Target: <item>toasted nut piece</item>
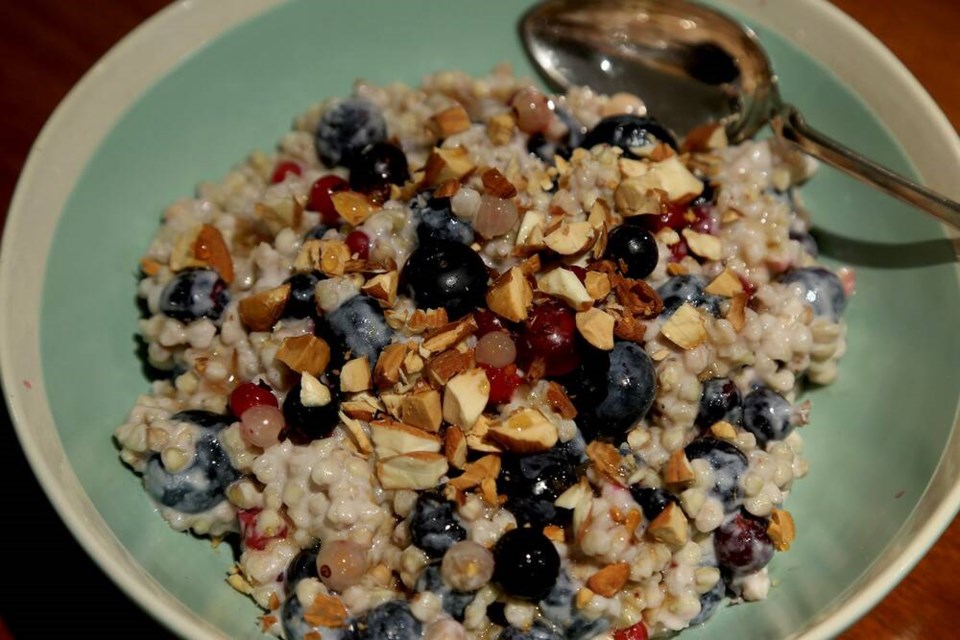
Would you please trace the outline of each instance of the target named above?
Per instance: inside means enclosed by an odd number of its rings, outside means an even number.
[[[587,582],[587,587],[595,593],[605,597],[613,597],[626,583],[629,578],[630,572],[630,564],[623,562],[619,562],[606,566],[592,575]]]
[[[485,193],[504,199],[510,199],[516,197],[517,193],[517,189],[497,168],[491,168],[482,173],[482,181]]]
[[[303,205],[298,199],[291,197],[280,201],[267,203],[254,203],[254,215],[260,219],[270,232],[275,235],[286,228],[292,228],[298,230],[302,222]]]
[[[625,181],[631,183],[630,188],[638,193],[645,194],[649,191],[656,190],[664,192],[668,201],[679,201],[697,196],[703,191],[703,183],[686,168],[677,156],[672,156],[661,161],[651,164],[648,172],[640,176],[628,178],[620,183],[622,187]]]
[[[473,315],[469,315],[428,332],[424,337],[421,347],[429,353],[436,353],[446,350],[474,333],[478,327]]]
[[[193,247],[193,253],[196,259],[204,263],[217,272],[228,285],[234,281],[234,267],[230,252],[219,230],[212,225],[204,224],[200,230]]]
[[[370,423],[370,431],[375,450],[378,456],[382,458],[418,451],[439,452],[441,448],[441,441],[439,437],[404,423],[387,420],[379,420]]]
[[[345,274],[345,268],[350,259],[350,251],[345,243],[337,240],[308,240],[301,248],[299,253],[294,262],[294,268],[298,271],[305,271],[320,270],[328,276],[339,276]]]
[[[709,234],[699,233],[690,229],[684,229],[682,233],[691,251],[698,256],[711,260],[720,260],[723,256],[723,246],[721,240],[715,236]]]
[[[610,292],[612,288],[608,274],[595,271],[588,271],[584,283],[585,288],[589,296],[594,300],[598,301],[604,299]]]
[[[455,488],[462,491],[478,486],[486,479],[492,479],[497,477],[500,471],[501,463],[499,456],[493,455],[488,455],[482,457],[475,461],[467,464],[463,474],[449,482]]]
[[[282,315],[290,295],[291,287],[289,283],[247,297],[239,301],[238,308],[240,321],[249,331],[270,331]]]
[[[563,387],[558,382],[550,381],[547,385],[546,399],[551,408],[559,414],[563,419],[572,419],[576,417],[577,411],[575,407],[572,403]]]
[[[683,151],[697,151],[704,152],[722,149],[728,147],[728,140],[725,127],[721,124],[716,122],[709,123],[696,127],[688,133],[682,144]]]
[[[428,380],[436,387],[443,387],[453,377],[474,366],[474,355],[472,350],[462,352],[455,349],[450,349],[435,356],[428,361],[425,368],[425,374]]]
[[[445,309],[440,308],[438,309],[430,309],[425,311],[417,309],[413,313],[405,322],[406,329],[411,333],[418,334],[428,330],[436,329],[445,325],[448,323],[448,316]],[[389,317],[391,309],[384,313]]]
[[[144,275],[149,277],[157,275],[164,265],[160,262],[143,256],[139,262],[141,271]]]
[[[511,113],[507,112],[495,115],[489,119],[486,129],[487,136],[495,146],[501,146],[506,144],[511,140],[516,129],[516,123]]]
[[[788,511],[775,508],[773,508],[770,517],[770,523],[767,529],[767,533],[778,551],[787,551],[796,537],[796,531],[794,519]]]
[[[488,401],[490,390],[490,383],[484,371],[478,367],[459,374],[449,380],[446,385],[443,396],[443,416],[445,420],[468,431],[476,423]]]
[[[538,410],[529,408],[524,408],[516,411],[500,422],[490,428],[488,433],[489,437],[509,451],[521,454],[542,452],[548,450],[554,446],[558,440],[558,432],[556,426],[551,422]]]
[[[434,186],[450,180],[460,180],[472,173],[476,167],[471,158],[467,149],[461,146],[450,148],[434,148],[429,157],[424,168],[423,186]]]
[[[423,370],[425,364],[423,359],[417,351],[411,350],[405,356],[402,365],[402,370],[405,374],[410,375],[418,373]]]
[[[665,196],[663,191],[653,188],[642,178],[635,177],[626,179],[619,184],[614,194],[614,198],[618,211],[626,217],[656,214],[660,212]]]
[[[275,359],[281,361],[293,370],[302,373],[306,372],[318,377],[325,371],[330,360],[330,349],[328,345],[323,339],[309,334],[285,339],[277,353]]]
[[[402,363],[407,351],[407,345],[403,343],[395,343],[386,346],[381,352],[374,370],[374,381],[378,388],[385,388],[395,385],[400,379],[400,371]]]
[[[670,456],[667,462],[664,474],[664,481],[668,484],[686,484],[694,480],[695,474],[683,450],[679,449]]]
[[[377,409],[373,408],[366,402],[354,400],[343,400],[340,407],[342,412],[351,418],[359,420],[368,421],[372,420],[376,417]]]
[[[168,265],[172,272],[177,272],[190,268],[208,266],[194,255],[194,250],[201,227],[200,225],[196,225],[178,234],[171,248],[170,255],[168,259]]]
[[[579,253],[588,249],[596,238],[596,231],[589,222],[563,223],[555,230],[545,236],[544,242],[548,248],[561,255],[571,255]]]
[[[425,452],[418,451],[382,459],[376,465],[377,476],[384,489],[401,489],[422,490],[436,487],[448,469],[447,459],[439,453]]]
[[[353,226],[359,226],[376,211],[380,210],[380,207],[375,204],[364,194],[352,191],[340,191],[330,195],[332,203],[338,214]]]
[[[598,441],[593,441],[586,447],[586,455],[596,468],[599,471],[611,480],[617,483],[622,483],[622,475],[621,470],[622,458],[617,448],[610,444]]]
[[[629,178],[642,176],[649,172],[650,168],[650,163],[646,161],[620,156],[617,161],[618,166],[621,176],[621,180],[624,178]]]
[[[614,333],[615,319],[607,313],[597,308],[591,308],[584,312],[578,312],[575,319],[576,325],[582,336],[592,345],[602,350],[609,351],[613,349],[614,343]]]
[[[437,187],[434,192],[434,196],[437,198],[450,198],[454,196],[458,193],[460,186],[459,180],[448,180]]]
[[[727,297],[731,297],[744,292],[742,283],[735,273],[726,268],[703,289],[707,293]]]
[[[517,235],[516,245],[527,245],[531,244],[530,240],[535,229],[540,229],[540,234],[537,242],[533,245],[541,248],[544,246],[542,232],[543,228],[546,223],[546,213],[532,209],[524,213]]]
[[[396,300],[399,277],[398,271],[391,271],[386,273],[376,275],[365,283],[361,288],[364,293],[384,303],[388,306],[392,306]]]
[[[593,494],[589,483],[584,477],[579,482],[571,486],[555,499],[554,504],[559,507],[569,509],[573,509],[579,504],[592,498]]]
[[[524,260],[518,267],[525,276],[532,276],[541,270],[541,261],[538,254],[534,254],[534,255]]]
[[[467,446],[466,439],[463,432],[459,427],[451,426],[446,431],[444,435],[444,454],[452,467],[462,470],[466,467],[467,453]]]
[[[543,535],[552,541],[561,543],[565,542],[565,531],[562,527],[555,525],[547,525],[543,527]]]
[[[371,385],[371,373],[368,357],[362,357],[356,358],[345,363],[341,370],[340,383],[341,390],[345,392],[358,392],[370,389]]]
[[[667,264],[666,269],[668,274],[672,276],[683,275],[689,274],[689,269],[681,263],[672,262]]]
[[[341,409],[339,416],[341,421],[345,427],[347,432],[359,451],[364,454],[369,454],[373,452],[373,445],[366,433],[365,433],[361,424],[356,420],[345,413],[341,404]]]
[[[519,267],[513,267],[498,278],[487,292],[486,297],[487,305],[492,312],[516,323],[527,319],[528,312],[533,300],[533,291],[522,271]]]
[[[731,441],[735,440],[737,436],[736,428],[728,422],[724,421],[718,421],[711,426],[710,429],[711,433],[716,437],[720,439]]]
[[[683,303],[661,328],[661,333],[672,342],[683,349],[691,349],[702,343],[708,337],[703,318],[695,308],[688,303]]]
[[[405,395],[401,407],[401,415],[404,422],[428,431],[438,432],[442,421],[442,407],[440,394],[437,390],[428,388]]]
[[[457,104],[431,116],[428,125],[431,132],[439,138],[443,139],[455,134],[460,133],[469,129],[471,125],[471,121],[469,115],[461,104]]]
[[[379,397],[384,406],[384,407],[389,414],[398,420],[400,420],[402,407],[403,394],[393,393],[381,393]]]
[[[584,285],[572,271],[562,268],[556,268],[541,276],[538,281],[539,290],[549,295],[559,298],[575,310],[582,311],[592,306],[594,300],[588,293]]]
[[[581,587],[577,592],[575,598],[575,605],[577,609],[584,609],[589,605],[595,595],[592,590],[587,587]]]
[[[669,502],[666,507],[649,525],[647,530],[654,539],[667,545],[674,549],[679,548],[686,544],[689,538],[689,525],[682,509],[673,502]]]
[[[304,620],[309,624],[316,627],[337,628],[345,626],[349,614],[343,602],[337,597],[320,593],[316,595],[313,602],[304,612]]]
[[[327,406],[332,401],[332,396],[329,388],[308,372],[304,371],[301,376],[301,385],[300,398],[301,404],[305,407],[320,407]]]
[[[737,333],[743,330],[746,321],[745,314],[746,305],[748,300],[748,296],[745,292],[733,296],[727,313],[725,317],[731,324]]]

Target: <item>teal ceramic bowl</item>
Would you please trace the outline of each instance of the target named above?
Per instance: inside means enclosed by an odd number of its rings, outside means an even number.
[[[55,507],[89,553],[128,594],[179,635],[200,638],[258,638],[257,608],[225,584],[231,551],[170,530],[147,499],[137,478],[120,463],[110,435],[147,384],[134,353],[136,268],[166,204],[191,192],[198,181],[219,179],[252,148],[268,148],[288,129],[290,118],[320,98],[347,93],[354,79],[415,82],[425,73],[449,67],[481,74],[503,59],[532,76],[515,31],[524,3],[497,1],[368,0],[349,3],[261,0],[177,2],[127,37],[82,81],[54,114],[35,146],[16,192],[0,257],[0,359],[6,396],[28,458]],[[798,542],[771,565],[775,586],[766,602],[723,609],[704,629],[684,633],[684,637],[817,638],[834,635],[870,608],[914,565],[953,517],[960,502],[960,448],[954,428],[960,387],[959,285],[953,245],[939,224],[826,168],[804,191],[828,259],[856,267],[859,287],[848,310],[849,348],[837,384],[808,393],[814,404],[813,423],[804,432],[812,468],[787,502],[799,525]],[[782,78],[783,92],[819,128],[897,170],[918,175],[933,187],[960,197],[960,145],[952,128],[920,86],[878,41],[822,0],[775,3],[738,0],[721,5],[755,25]]]

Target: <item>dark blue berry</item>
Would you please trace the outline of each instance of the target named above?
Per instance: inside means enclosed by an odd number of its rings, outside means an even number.
[[[318,240],[323,238],[324,236],[331,228],[326,225],[322,224],[318,224],[311,228],[305,235],[305,240],[317,239]]]
[[[748,461],[745,455],[734,445],[728,442],[709,437],[701,437],[688,444],[684,451],[688,460],[705,459],[711,466],[714,473],[715,483],[710,492],[715,497],[721,501],[728,512],[738,508],[741,503],[740,479],[747,469]]]
[[[175,421],[188,422],[207,430],[218,432],[230,425],[234,421],[229,416],[204,410],[184,410],[172,415],[170,421]]]
[[[700,596],[701,611],[689,622],[691,626],[702,624],[711,618],[717,611],[725,595],[726,587],[723,580],[718,580],[716,584],[708,591]]]
[[[324,277],[320,272],[312,273],[299,273],[290,277],[285,281],[291,286],[290,295],[283,312],[283,318],[305,318],[317,315],[315,296],[315,288],[318,281]]]
[[[677,497],[665,489],[657,488],[648,488],[637,485],[630,486],[631,494],[640,506],[646,519],[651,522],[654,519],[666,508],[668,504],[673,503],[679,506],[679,501]]]
[[[523,630],[513,627],[506,627],[500,635],[498,640],[565,640],[563,636],[552,630],[539,624],[536,624],[529,629]]]
[[[322,406],[305,406],[301,399],[301,393],[302,387],[299,381],[287,394],[282,407],[282,411],[286,425],[285,432],[292,442],[296,444],[306,444],[312,441],[330,436],[339,421],[340,394],[339,387],[339,382],[331,379],[326,386],[330,390],[331,398],[330,402]]]
[[[411,206],[414,212],[414,218],[417,224],[417,234],[420,243],[428,243],[432,241],[448,241],[469,245],[474,241],[475,233],[469,222],[455,216],[451,210],[449,198],[438,198],[421,196]]]
[[[188,322],[204,317],[215,321],[219,319],[230,298],[226,283],[219,276],[216,271],[205,269],[192,269],[178,272],[160,293],[159,310],[164,314],[179,321]]]
[[[349,161],[351,189],[362,193],[379,195],[381,200],[389,199],[390,185],[403,185],[410,177],[406,156],[402,149],[395,145],[383,142],[378,142],[366,148],[358,155]]]
[[[438,491],[423,491],[418,497],[410,517],[410,530],[413,543],[432,558],[441,558],[448,548],[457,542],[466,539],[466,530],[460,525],[455,513],[455,504],[447,499]]]
[[[724,421],[736,425],[741,423],[743,411],[741,394],[735,383],[728,378],[717,378],[708,380],[703,383],[698,415],[694,423],[703,429],[708,428],[718,421]]]
[[[657,393],[656,376],[652,361],[642,348],[631,342],[617,342],[609,353],[595,349],[582,349],[581,367],[563,381],[570,397],[578,410],[577,423],[587,440],[601,436],[617,438],[621,436],[647,414]]]
[[[664,306],[662,313],[664,317],[671,316],[683,303],[688,303],[695,307],[702,308],[716,317],[721,315],[720,304],[723,298],[703,292],[708,282],[701,276],[697,275],[682,275],[671,278],[657,289],[657,293],[662,299]]]
[[[488,274],[482,259],[472,248],[458,242],[434,241],[421,244],[408,258],[401,275],[402,290],[412,297],[419,308],[446,308],[449,319],[457,319],[483,305],[487,288]]]
[[[767,519],[754,516],[743,510],[741,510],[727,517],[714,533],[714,548],[720,569],[733,576],[741,576],[753,573],[767,565],[774,555],[774,548],[767,531],[769,524]]]
[[[547,595],[557,579],[560,569],[560,557],[552,542],[536,529],[514,529],[504,534],[497,543],[494,549],[495,565],[493,579],[505,593],[523,599],[536,601]]]
[[[322,117],[315,132],[315,142],[317,154],[320,160],[331,167],[347,163],[367,147],[386,139],[387,135],[386,123],[379,109],[367,100],[353,98],[342,101],[327,111]]]
[[[423,629],[422,624],[412,613],[407,603],[399,600],[393,600],[380,605],[368,611],[361,617],[352,621],[341,640],[418,640],[422,637]]]
[[[568,160],[572,154],[572,150],[580,146],[585,135],[584,128],[571,113],[564,109],[558,107],[554,110],[556,115],[568,128],[566,135],[561,139],[548,139],[541,133],[531,134],[527,144],[527,151],[535,155],[544,162],[551,165],[555,162],[556,155]]]
[[[611,625],[609,619],[603,617],[591,620],[581,617],[576,617],[566,629],[565,636],[565,640],[594,640],[601,637],[604,632],[608,630]]]
[[[513,514],[519,526],[542,527],[549,524],[564,526],[572,521],[572,510],[556,506],[552,501],[538,498],[510,495],[503,507]]]
[[[548,593],[539,603],[540,609],[545,619],[560,632],[565,640],[588,640],[600,637],[603,632],[609,627],[609,621],[605,618],[600,618],[596,620],[588,620],[582,617],[574,602],[575,595],[580,588],[580,584],[573,581],[565,570],[561,570],[555,583]]]
[[[844,312],[847,302],[846,295],[841,281],[833,272],[821,267],[798,268],[790,271],[780,278],[780,282],[786,284],[796,283],[801,285],[804,300],[810,305],[816,315],[826,317],[837,323]]]
[[[370,363],[376,362],[382,349],[391,342],[393,333],[384,318],[383,312],[376,301],[364,294],[352,298],[333,311],[325,314],[325,319],[338,343],[350,351],[353,357],[367,357]]]
[[[661,124],[651,118],[624,114],[606,117],[587,133],[581,144],[582,147],[589,149],[599,144],[606,144],[623,148],[625,157],[638,158],[631,149],[652,145],[662,141],[676,150],[678,147],[675,136]]]
[[[703,207],[715,203],[716,197],[716,191],[709,181],[701,178],[703,189],[701,193],[686,205],[690,208]]]
[[[759,387],[747,395],[743,403],[743,427],[755,436],[758,446],[762,448],[771,440],[781,440],[788,436],[794,429],[791,406],[785,398],[768,387]]]
[[[649,275],[657,265],[659,255],[656,241],[651,233],[642,227],[634,225],[621,225],[614,228],[609,234],[604,256],[618,265],[627,277],[635,279],[642,279]]]
[[[511,496],[535,497],[545,500],[553,501],[568,488],[577,482],[576,463],[566,451],[554,448],[546,452],[521,456],[509,454],[502,455],[500,474],[497,480]]]
[[[430,591],[441,598],[444,611],[458,621],[463,621],[466,607],[474,600],[476,592],[465,592],[453,590],[442,580],[440,564],[434,563],[425,567],[418,578],[415,591],[420,592]]]
[[[319,547],[314,547],[302,549],[294,558],[290,563],[285,571],[284,579],[285,593],[292,594],[301,580],[308,578],[315,578],[319,579],[318,569],[316,563]]]

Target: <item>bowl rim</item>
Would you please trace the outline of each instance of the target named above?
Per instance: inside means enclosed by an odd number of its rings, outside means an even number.
[[[47,121],[32,148],[16,185],[0,250],[0,300],[8,301],[0,315],[0,373],[11,420],[30,466],[58,514],[88,554],[128,596],[170,630],[184,637],[222,638],[224,634],[182,604],[154,580],[117,541],[72,472],[58,436],[42,381],[38,323],[42,286],[51,240],[67,199],[87,163],[115,122],[160,78],[180,64],[185,57],[241,23],[289,1],[283,0],[180,0],[153,15],[113,46],[75,85]],[[726,0],[721,2],[779,33],[843,79],[889,129],[927,184],[957,198],[960,190],[956,167],[960,166],[960,139],[939,107],[909,71],[876,37],[826,0],[794,0],[790,2],[765,2],[761,0]],[[938,538],[960,508],[960,472],[943,464],[947,456],[960,458],[960,431],[955,420],[944,454],[914,512],[893,539],[898,540],[912,524],[909,544],[887,550],[874,562],[875,567],[889,554],[883,569],[860,577],[867,584],[841,601],[838,609],[824,613],[799,637],[820,638],[833,637],[869,610],[907,574]],[[836,45],[841,34],[847,47],[861,50],[861,54],[831,58],[828,43]],[[53,165],[65,179],[53,190],[37,174]],[[866,83],[867,70],[889,74],[887,83]],[[56,159],[55,149],[69,145],[78,152]],[[906,106],[920,111],[924,117],[899,118]],[[45,217],[27,217],[30,210],[53,211]],[[899,101],[882,100],[894,90],[903,93]],[[48,434],[29,426],[33,424],[49,426]],[[32,255],[25,255],[22,246],[31,246]],[[91,126],[76,127],[77,118]],[[96,113],[90,108],[95,95]]]

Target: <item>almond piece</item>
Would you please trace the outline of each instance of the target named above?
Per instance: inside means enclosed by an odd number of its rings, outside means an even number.
[[[543,527],[543,535],[552,541],[560,543],[565,542],[565,531],[562,527],[555,525],[547,525]]]
[[[486,128],[487,136],[495,146],[501,146],[507,144],[512,138],[516,129],[516,123],[511,113],[507,112],[495,115],[488,120]]]
[[[478,367],[459,374],[450,379],[446,384],[443,395],[443,416],[446,421],[467,431],[476,423],[489,399],[490,387],[489,381],[484,371]]]
[[[254,203],[254,214],[274,236],[286,228],[298,229],[302,221],[303,206],[300,201],[292,197],[280,201],[265,203]]]
[[[735,273],[726,267],[722,272],[707,285],[704,290],[707,293],[731,298],[736,295],[744,292],[742,283]]]
[[[459,427],[451,426],[446,431],[444,435],[444,444],[443,451],[450,465],[458,469],[463,470],[467,464],[467,448],[466,439],[463,432]]]
[[[611,444],[598,441],[593,441],[586,447],[586,454],[597,470],[615,483],[622,483],[622,475],[621,471],[622,459],[620,454],[617,448]]]
[[[208,266],[194,256],[194,249],[201,226],[195,225],[177,235],[171,248],[170,255],[168,259],[168,265],[172,272],[178,272],[188,268],[203,267]]]
[[[418,451],[382,459],[377,462],[376,469],[377,476],[383,488],[389,490],[401,489],[420,490],[430,489],[437,486],[449,468],[446,458],[439,453],[425,452]]]
[[[513,267],[498,278],[487,292],[486,297],[487,305],[491,311],[510,321],[519,322],[526,320],[533,300],[533,291],[522,271],[519,267]]]
[[[451,198],[458,193],[460,186],[459,180],[448,180],[437,187],[434,192],[434,197],[439,198]]]
[[[611,564],[606,566],[592,575],[587,582],[587,587],[596,594],[609,598],[615,595],[619,592],[626,583],[629,578],[630,572],[630,564],[623,562]]]
[[[425,364],[423,359],[417,351],[411,350],[405,356],[401,368],[402,372],[410,376],[423,370]]]
[[[546,223],[546,213],[537,210],[531,209],[524,214],[518,231],[515,243],[517,246],[534,244],[532,246],[541,248],[544,246],[542,232],[543,228]],[[536,243],[531,243],[531,238],[535,229],[539,229],[540,233]]]
[[[350,259],[350,251],[346,244],[338,240],[307,240],[302,246],[294,262],[294,269],[298,271],[305,271],[320,270],[328,276],[339,276],[345,274],[345,268]]]
[[[541,262],[539,254],[535,254],[524,260],[518,267],[523,275],[528,276],[532,276],[541,270]]]
[[[787,551],[792,543],[796,538],[796,531],[794,519],[788,511],[775,508],[773,508],[770,515],[770,523],[767,529],[767,533],[778,551]]]
[[[646,173],[640,176],[628,178],[621,182],[618,191],[627,182],[632,193],[644,195],[651,191],[657,190],[663,192],[667,201],[680,201],[693,198],[703,192],[703,183],[686,168],[677,156],[672,156],[659,162],[652,163]]]
[[[725,127],[722,124],[714,122],[705,124],[694,128],[686,135],[681,148],[685,151],[696,151],[703,152],[714,151],[728,147],[728,140]]]
[[[629,178],[642,176],[649,172],[650,168],[650,163],[644,161],[622,156],[618,158],[617,163],[622,178]]]
[[[345,363],[341,370],[340,383],[341,391],[348,392],[356,392],[365,391],[371,388],[371,373],[368,357],[362,357],[353,359]]]
[[[572,485],[553,501],[556,506],[567,509],[573,509],[579,504],[585,501],[592,499],[593,495],[591,487],[586,478],[582,478],[577,484]]]
[[[484,187],[485,193],[504,199],[510,199],[516,197],[517,193],[517,189],[497,168],[491,168],[482,173],[482,182]]]
[[[441,441],[439,437],[417,428],[403,423],[387,420],[379,420],[370,423],[370,435],[377,455],[382,458],[419,451],[436,452],[441,451]]]
[[[382,389],[390,387],[396,384],[400,379],[400,372],[402,363],[407,351],[407,345],[403,343],[396,343],[385,346],[380,354],[374,370],[374,381],[377,387]]]
[[[561,255],[573,255],[587,250],[592,244],[596,237],[596,232],[589,222],[564,223],[544,237],[544,243],[551,250]]]
[[[337,628],[345,626],[349,615],[345,606],[339,598],[321,593],[316,595],[309,608],[304,611],[303,618],[309,624],[316,627]]]
[[[305,407],[323,407],[329,405],[332,400],[332,395],[329,388],[308,372],[304,371],[301,376],[301,388],[299,397],[301,404]]]
[[[205,223],[201,228],[194,243],[193,252],[195,258],[215,270],[228,285],[234,281],[234,268],[231,255],[222,235],[216,227]]]
[[[660,213],[664,198],[664,193],[660,190],[652,188],[644,179],[636,177],[624,179],[619,185],[614,193],[614,200],[618,211],[625,217],[631,217],[641,215],[654,215]]]
[[[720,260],[723,256],[723,246],[721,240],[715,236],[709,234],[699,233],[690,229],[683,229],[682,234],[687,242],[689,249],[695,254],[706,259],[715,261]]]
[[[354,227],[358,226],[362,223],[380,208],[375,204],[364,194],[352,191],[341,191],[330,194],[330,198],[337,213]]]
[[[432,115],[428,123],[428,127],[433,134],[438,138],[443,139],[455,134],[460,133],[469,129],[471,125],[471,121],[469,115],[461,104],[457,104]]]
[[[500,471],[501,462],[499,456],[493,455],[488,455],[482,457],[475,461],[466,465],[464,473],[453,479],[448,483],[462,492],[480,485],[485,479],[497,477]]]
[[[436,353],[446,350],[474,333],[478,327],[473,315],[469,315],[428,332],[424,337],[420,347],[430,353]]]
[[[672,262],[667,264],[666,269],[668,274],[672,276],[683,275],[689,274],[689,269],[681,263]]]
[[[595,271],[588,271],[585,280],[584,285],[588,295],[595,301],[603,300],[610,292],[612,288],[608,274]]]
[[[282,315],[290,294],[291,288],[290,284],[284,284],[277,287],[257,293],[242,299],[238,304],[238,312],[241,323],[250,331],[270,331]]]
[[[551,422],[538,410],[529,408],[524,408],[516,411],[500,422],[490,428],[488,434],[490,438],[511,452],[521,454],[535,453],[546,451],[553,447],[558,440],[558,432],[556,426]]]
[[[667,462],[664,473],[664,482],[671,485],[683,484],[687,484],[695,479],[695,474],[691,465],[685,454],[683,449],[679,449],[670,456]]]
[[[732,296],[730,306],[725,317],[731,324],[737,333],[743,330],[746,321],[745,314],[746,305],[748,300],[748,296],[745,292]]]
[[[724,421],[719,421],[710,426],[710,430],[713,435],[718,438],[724,440],[732,441],[736,440],[737,436],[736,428],[728,422]]]
[[[450,349],[435,356],[427,362],[424,372],[430,383],[439,388],[445,386],[450,379],[474,366],[474,355],[472,351],[461,352],[455,349]]]
[[[677,549],[686,544],[689,539],[689,524],[681,508],[673,502],[669,502],[666,507],[649,525],[647,531],[654,539],[667,545],[673,549]]]
[[[377,411],[366,402],[354,400],[345,400],[341,402],[341,411],[349,417],[357,420],[370,421],[376,417]]]
[[[339,413],[339,417],[351,439],[362,454],[369,454],[373,452],[373,445],[363,428],[357,419],[352,418],[343,411],[341,405],[341,410]]]
[[[472,173],[476,167],[471,158],[467,149],[461,146],[450,148],[443,148],[435,147],[431,153],[424,167],[423,185],[426,187],[438,185],[449,180],[460,180]]]
[[[575,319],[576,325],[582,336],[592,345],[601,350],[610,351],[614,346],[614,331],[615,319],[607,313],[597,308],[591,308],[584,312],[577,312]]]
[[[445,309],[441,309],[415,310],[405,322],[406,329],[411,333],[418,334],[428,330],[436,329],[445,325],[448,323],[448,316]],[[389,318],[391,309],[384,313]]]
[[[434,389],[425,389],[406,395],[401,405],[401,417],[404,422],[431,432],[438,432],[442,421],[442,406],[440,393]]]
[[[577,592],[575,598],[575,605],[577,609],[584,609],[590,604],[593,598],[594,594],[592,590],[586,587],[581,587]]]
[[[547,385],[546,401],[554,411],[558,413],[564,419],[572,419],[576,417],[577,411],[563,387],[558,382],[550,381]]]
[[[703,318],[695,308],[688,303],[683,303],[661,328],[661,333],[668,339],[679,347],[686,350],[691,349],[701,344],[707,337],[707,333]]]
[[[399,275],[398,271],[389,271],[389,272],[376,275],[365,283],[361,288],[363,292],[390,307],[395,303],[398,289]]]
[[[559,298],[575,310],[582,311],[592,306],[594,300],[588,293],[584,285],[572,271],[562,268],[556,268],[541,276],[538,281],[539,290],[549,295]]]
[[[324,340],[312,335],[309,334],[285,339],[274,358],[287,365],[291,370],[301,373],[308,373],[318,378],[325,371],[330,360],[330,348]]]

